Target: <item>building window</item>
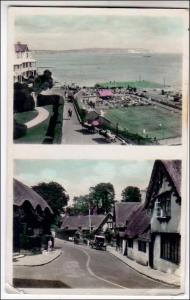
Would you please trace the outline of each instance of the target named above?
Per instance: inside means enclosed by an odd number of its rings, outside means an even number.
[[[132,239],[128,239],[128,248],[133,248],[133,240]]]
[[[108,222],[107,225],[109,229],[112,229],[112,222]]]
[[[156,214],[157,218],[170,218],[171,216],[171,194],[169,193],[165,193],[161,195],[157,198],[157,199],[155,203]]]
[[[144,241],[139,240],[138,243],[138,251],[145,252],[146,254],[146,242]]]
[[[161,236],[161,251],[160,256],[161,258],[172,262],[176,264],[179,264],[180,260],[180,236],[177,234],[164,234],[162,235]]]

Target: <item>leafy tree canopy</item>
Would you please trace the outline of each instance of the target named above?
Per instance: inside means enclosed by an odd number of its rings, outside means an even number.
[[[112,206],[114,203],[115,194],[113,185],[110,183],[100,183],[95,186],[90,188],[89,190],[89,194],[80,196],[75,196],[73,199],[73,206],[70,206],[66,208],[66,212],[70,215],[80,215],[78,214],[87,215],[89,212],[89,208],[91,214],[105,214],[111,211]]]
[[[64,212],[64,206],[66,206],[68,202],[69,198],[69,197],[66,193],[65,189],[58,183],[52,181],[52,182],[47,183],[43,182],[38,184],[39,185],[32,186],[33,190],[39,194],[39,195],[45,199],[54,212],[55,218],[60,216],[61,213]]]
[[[140,189],[137,187],[131,186],[126,187],[124,190],[123,190],[121,194],[122,198],[122,202],[141,202],[141,196]]]
[[[89,198],[91,203],[91,207],[93,207],[93,209],[96,209],[97,214],[102,214],[110,212],[113,204],[114,204],[115,193],[113,185],[110,183],[100,183],[95,186],[96,187],[91,187],[90,190]]]

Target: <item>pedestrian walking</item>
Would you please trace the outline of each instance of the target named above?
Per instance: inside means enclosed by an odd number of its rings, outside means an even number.
[[[48,244],[48,252],[52,251],[52,241],[53,240],[49,239]]]
[[[71,119],[72,115],[72,111],[69,107],[68,111],[68,115]]]
[[[52,251],[54,249],[55,239],[56,234],[54,230],[51,231],[52,241]]]

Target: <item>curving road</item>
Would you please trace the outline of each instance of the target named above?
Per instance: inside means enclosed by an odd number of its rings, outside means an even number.
[[[62,255],[47,265],[35,267],[14,267],[14,278],[42,280],[61,281],[72,288],[95,288],[132,289],[140,289],[144,288],[151,289],[160,289],[171,288],[170,286],[153,280],[142,275],[129,267],[114,256],[107,252],[98,250],[92,249],[87,246],[75,245],[75,244],[56,239],[56,247],[62,248]]]

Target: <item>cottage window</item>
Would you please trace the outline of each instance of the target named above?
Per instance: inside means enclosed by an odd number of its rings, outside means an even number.
[[[145,252],[146,254],[146,242],[144,241],[139,240],[138,243],[138,251]]]
[[[177,234],[162,234],[161,237],[161,251],[160,256],[161,258],[172,262],[176,264],[179,264],[180,260],[180,236]]]
[[[133,240],[132,239],[128,239],[128,248],[133,248]]]
[[[166,218],[171,217],[171,195],[167,193],[167,195],[165,192],[164,194],[158,197],[155,203],[156,214],[157,218]]]
[[[107,222],[107,225],[109,229],[112,229],[112,222]]]

